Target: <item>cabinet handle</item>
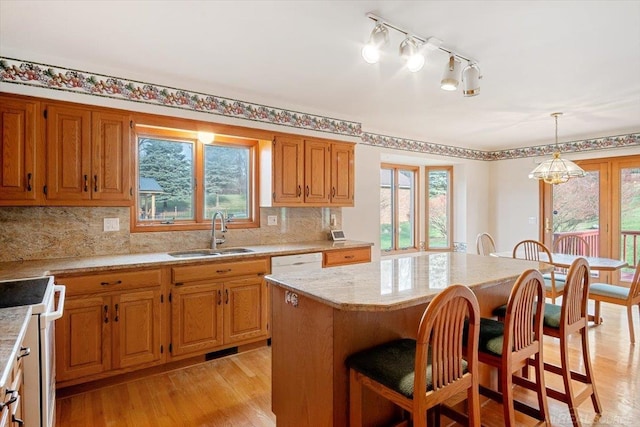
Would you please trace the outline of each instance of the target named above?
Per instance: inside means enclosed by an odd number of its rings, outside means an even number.
[[[222,303],[222,297],[221,292],[222,291],[218,290],[218,305],[221,305]]]
[[[17,401],[18,397],[18,393],[17,390],[13,390],[7,389],[5,391],[5,396],[10,395],[12,396],[8,400],[4,402],[0,402],[0,410],[1,412],[4,407],[8,407],[12,404]]]
[[[94,192],[98,192],[98,176],[96,175],[94,175]]]
[[[118,322],[119,320],[119,304],[115,304],[115,315],[114,322]]]
[[[230,268],[228,269],[220,270],[216,270],[216,273],[221,274],[230,272],[233,270]]]
[[[21,427],[22,426],[24,425],[24,421],[22,419],[18,418],[16,418],[15,414],[12,414],[12,422],[16,424]]]
[[[30,355],[30,348],[28,347],[21,347],[20,352],[21,353],[17,356],[17,360],[19,360],[22,358]]]
[[[107,282],[103,282],[99,283],[103,286],[116,285],[118,285],[122,283],[122,281],[120,280],[115,280],[117,281]]]
[[[27,191],[32,191],[32,187],[31,183],[32,177],[32,173],[28,173],[27,176]]]
[[[309,197],[310,193],[310,189],[308,185],[306,187],[306,197]]]
[[[335,187],[332,187],[332,192],[331,197],[335,197],[336,193],[336,191]]]
[[[85,173],[84,178],[84,192],[88,192],[88,177]]]
[[[104,322],[105,324],[109,322],[108,313],[108,306],[106,305],[104,305]]]
[[[225,289],[225,304],[228,304],[229,302],[229,293],[228,289]]]
[[[301,195],[301,187],[302,186],[298,185],[297,190],[297,197],[300,197]]]
[[[356,256],[352,255],[347,255],[343,257],[346,259],[352,259]]]

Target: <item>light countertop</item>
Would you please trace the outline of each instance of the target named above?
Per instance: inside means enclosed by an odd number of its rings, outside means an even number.
[[[275,256],[316,252],[372,246],[371,243],[356,241],[343,241],[339,242],[327,241],[314,241],[310,242],[288,243],[266,245],[242,246],[253,251],[249,253],[219,255],[214,257],[208,256],[185,258],[175,258],[165,252],[157,253],[130,254],[103,256],[67,258],[9,262],[0,263],[0,280],[9,280],[47,275],[74,274],[90,273],[123,269],[207,262],[213,262],[248,259],[266,256]],[[226,249],[222,245],[219,249]]]
[[[378,262],[311,271],[267,275],[266,280],[273,284],[341,310],[352,311],[384,311],[400,309],[428,302],[443,289],[452,284],[464,284],[473,289],[514,281],[524,270],[533,268],[545,272],[551,271],[553,267],[547,263],[515,259],[509,259],[454,252],[435,253],[423,252],[416,255],[389,259],[383,259]]]
[[[31,315],[31,306],[22,306],[20,307],[4,308],[0,309],[0,389],[4,395],[4,390],[10,384],[8,383],[12,365],[18,355]],[[38,357],[35,354],[27,357]]]

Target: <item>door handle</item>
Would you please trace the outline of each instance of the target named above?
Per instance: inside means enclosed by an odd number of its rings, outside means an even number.
[[[549,217],[545,218],[545,232],[550,233],[551,231],[551,222]]]

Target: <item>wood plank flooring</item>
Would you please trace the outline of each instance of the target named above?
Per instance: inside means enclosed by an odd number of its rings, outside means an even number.
[[[58,399],[57,404],[57,427],[108,426],[156,427],[169,426],[224,426],[275,427],[275,416],[271,412],[271,347],[263,347],[258,349],[159,374]],[[634,311],[637,345],[630,345],[625,307],[603,304],[604,324],[590,327],[589,334],[592,360],[594,365],[597,388],[604,411],[601,417],[596,417],[590,401],[586,401],[578,408],[583,426],[636,426],[640,421],[640,329],[637,307]],[[504,426],[501,406],[493,401],[483,401],[482,424],[488,427]],[[552,426],[571,426],[568,410],[565,405],[549,398]],[[553,362],[557,361],[557,340],[545,337],[544,358]],[[541,425],[537,421],[517,413],[517,422],[523,426]],[[517,397],[535,403],[532,392],[518,389]],[[546,373],[547,385],[560,386],[559,377]],[[576,336],[571,347],[578,349],[579,341]]]

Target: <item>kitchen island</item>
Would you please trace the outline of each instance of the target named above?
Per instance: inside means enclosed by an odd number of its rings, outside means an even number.
[[[452,284],[468,285],[478,297],[482,316],[490,316],[493,309],[507,301],[513,283],[524,270],[532,268],[548,273],[553,268],[549,264],[523,260],[486,257],[462,253],[422,253],[411,256],[325,270],[269,275],[265,279],[271,284],[272,306],[272,407],[279,426],[348,426],[348,372],[344,362],[348,355],[374,345],[401,337],[415,337],[422,314],[428,303],[443,289]],[[365,424],[380,420],[384,421],[393,415],[393,409],[374,395],[365,393],[367,411]]]

